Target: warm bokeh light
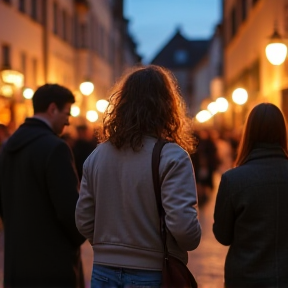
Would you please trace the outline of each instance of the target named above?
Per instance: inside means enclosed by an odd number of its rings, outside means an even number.
[[[96,122],[98,118],[98,113],[94,110],[90,110],[88,111],[87,111],[86,115],[86,119],[91,122]]]
[[[213,115],[215,115],[218,111],[218,107],[216,103],[217,102],[212,102],[208,104],[207,108],[209,112]]]
[[[218,98],[217,98],[215,102],[216,102],[217,106],[219,112],[223,112],[227,111],[229,104],[227,100],[228,99],[223,98],[225,97],[220,97]]]
[[[33,89],[29,88],[25,88],[23,91],[23,97],[26,99],[32,99],[32,98],[34,94],[34,93]]]
[[[238,88],[234,90],[232,94],[232,98],[233,102],[234,102],[239,105],[243,105],[245,102],[246,104],[246,102],[248,98],[248,94],[246,90],[242,88]]]
[[[103,113],[106,109],[109,103],[107,100],[103,99],[99,100],[96,102],[96,108],[99,112]]]
[[[2,70],[1,72],[1,76],[4,83],[8,84],[12,84],[19,88],[23,87],[24,83],[24,75],[21,73],[17,71],[8,69],[6,70]]]
[[[83,95],[88,96],[94,91],[94,84],[90,81],[84,81],[86,82],[82,82],[79,87],[80,90]]]
[[[267,45],[265,50],[268,61],[273,65],[280,65],[285,61],[287,54],[287,47],[285,44],[281,43],[271,43]]]
[[[71,112],[70,110],[71,116],[75,117],[79,116],[80,112],[80,108],[76,105],[75,104],[71,106]]]
[[[0,94],[6,97],[11,97],[13,94],[13,87],[10,85],[7,84],[5,85],[0,86]]]
[[[73,94],[75,98],[75,104],[80,105],[81,105],[83,98],[83,96],[80,91],[74,91]]]
[[[198,122],[202,123],[208,121],[212,116],[212,114],[207,110],[204,110],[200,111],[198,114],[197,112],[196,118]]]

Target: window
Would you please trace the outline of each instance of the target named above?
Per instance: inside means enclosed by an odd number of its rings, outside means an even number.
[[[284,7],[284,25],[285,33],[288,34],[288,2]]]
[[[34,85],[36,88],[37,84],[37,77],[38,67],[38,63],[36,58],[32,59],[33,79]]]
[[[87,26],[85,24],[81,24],[80,29],[80,47],[83,48],[87,48]]]
[[[3,45],[2,48],[2,68],[9,68],[11,67],[10,58],[10,46],[6,45]]]
[[[19,0],[18,4],[19,4],[18,8],[20,12],[26,13],[25,12],[25,2],[27,1],[23,0]]]
[[[237,16],[236,10],[234,7],[231,14],[231,35],[232,37],[236,34],[237,30],[237,19],[236,15]]]
[[[178,64],[182,64],[187,62],[188,58],[188,54],[186,50],[181,49],[174,51],[174,61]]]
[[[243,20],[244,22],[247,17],[247,0],[242,0],[241,7],[242,5],[241,9],[242,7],[242,16],[241,14],[242,22]]]
[[[38,20],[37,13],[37,0],[31,0],[31,15],[32,19],[36,20],[36,21]]]
[[[54,34],[56,34],[57,36],[58,32],[58,7],[57,3],[54,2],[53,7],[53,30]]]
[[[63,10],[62,13],[62,25],[63,30],[62,32],[63,38],[66,42],[67,40],[67,14],[65,10]]]
[[[26,75],[26,65],[27,67],[26,62],[26,58],[27,58],[25,53],[23,53],[25,52],[21,53],[21,71],[24,75],[25,77]]]

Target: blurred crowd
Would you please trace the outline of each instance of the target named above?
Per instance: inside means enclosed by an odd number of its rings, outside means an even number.
[[[198,144],[196,151],[191,157],[195,171],[195,175],[197,183],[197,187],[199,206],[205,203],[214,188],[213,177],[215,173],[223,174],[224,172],[233,167],[233,164],[236,158],[237,149],[240,138],[240,134],[232,130],[225,130],[219,131],[215,129],[210,129],[201,129],[194,131],[194,136],[197,138]]]
[[[213,175],[216,173],[222,174],[233,166],[236,156],[238,144],[240,140],[240,133],[233,130],[224,130],[220,131],[213,128],[206,128],[193,131],[198,143],[198,145],[195,153],[190,156],[194,166],[197,183],[197,187],[199,202],[200,206],[206,202],[213,188]],[[95,148],[99,142],[98,137],[99,133],[96,133],[94,129],[90,126],[86,124],[81,124],[71,128],[66,132],[63,133],[61,137],[69,146],[73,152],[77,171],[79,179],[81,180],[82,174],[82,166],[85,160]],[[7,126],[0,124],[0,151],[1,153],[1,148],[11,134]]]

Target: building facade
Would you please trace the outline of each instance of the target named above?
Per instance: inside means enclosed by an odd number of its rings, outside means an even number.
[[[224,45],[224,78],[225,96],[231,105],[227,112],[226,124],[232,126],[242,125],[249,110],[258,103],[263,102],[272,102],[282,109],[288,120],[288,63],[287,58],[283,64],[276,66],[272,65],[268,60],[265,53],[266,46],[270,41],[270,37],[275,29],[281,35],[286,38],[288,33],[288,0],[222,0],[223,9]],[[240,87],[245,89],[248,93],[248,101],[240,107],[232,102],[232,94],[235,89]]]
[[[75,92],[77,103],[81,110],[80,115],[84,116],[87,110],[96,110],[95,104],[98,99],[106,99],[109,89],[126,68],[142,61],[136,51],[136,46],[128,31],[128,20],[123,17],[123,0],[98,0],[94,1],[70,0],[0,0],[0,63],[1,77],[4,71],[10,71],[19,73],[23,76],[22,83],[18,85],[6,83],[2,76],[0,82],[0,122],[10,126],[14,129],[28,116],[32,115],[31,101],[23,98],[23,88],[28,87],[34,90],[39,86],[45,83],[57,83],[65,86]],[[87,97],[83,96],[79,90],[79,84],[87,80],[91,81],[96,89]]]
[[[205,61],[208,51],[210,39],[188,39],[182,34],[180,29],[178,28],[175,33],[164,47],[157,54],[151,62],[151,63],[165,67],[171,70],[177,79],[180,87],[181,93],[187,105],[189,114],[193,117],[198,109],[199,99],[200,95],[196,95],[198,91],[195,85],[194,71],[196,67],[201,61]]]

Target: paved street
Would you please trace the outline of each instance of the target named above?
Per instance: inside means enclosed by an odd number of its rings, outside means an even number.
[[[215,187],[215,191],[213,191],[209,200],[200,210],[199,212],[202,229],[202,238],[200,244],[197,249],[189,253],[189,259],[188,266],[197,280],[199,288],[223,288],[224,264],[226,255],[228,248],[218,243],[215,238],[212,231],[213,217],[214,208],[217,190],[219,183],[220,177],[217,173],[214,178]]]
[[[216,241],[212,232],[213,215],[216,193],[214,190],[209,200],[200,210],[199,214],[202,227],[202,239],[198,248],[194,251],[189,253],[189,261],[188,266],[193,273],[199,285],[199,288],[223,288],[223,269],[225,257],[228,248],[223,246]],[[88,242],[85,242],[82,246],[82,254],[86,286],[86,287],[90,288],[90,278],[92,266],[92,250]],[[2,288],[3,276],[3,232],[0,230],[0,288]],[[215,187],[218,187],[219,179],[219,175],[216,175],[215,180]]]

